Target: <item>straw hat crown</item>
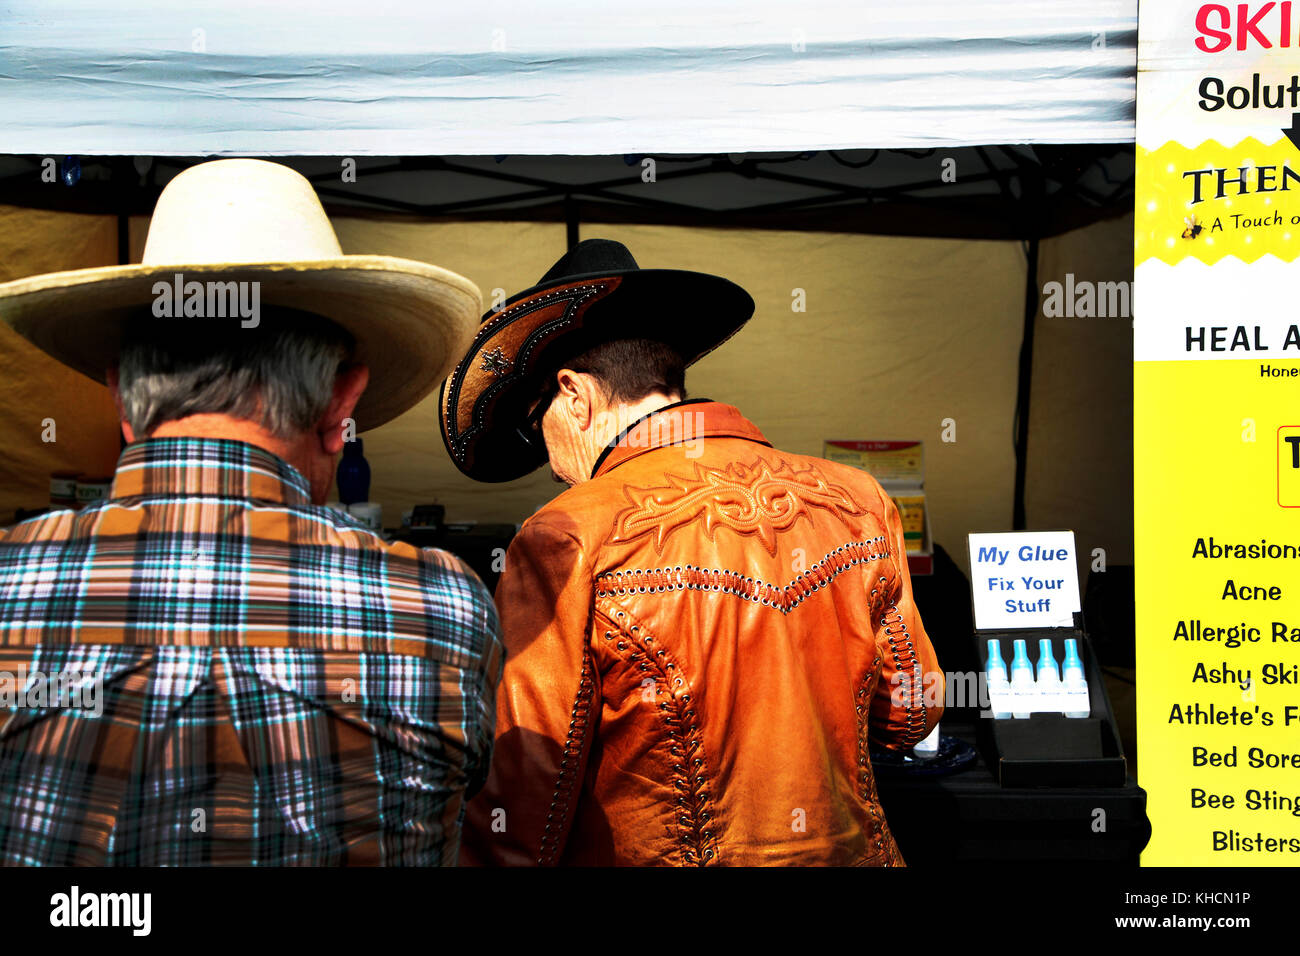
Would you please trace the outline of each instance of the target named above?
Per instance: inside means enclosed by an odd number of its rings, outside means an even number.
[[[177,175],[161,194],[152,218],[142,259],[143,265],[258,263],[324,260],[343,256],[333,229],[309,181],[289,167],[258,160],[234,159],[199,164]]]

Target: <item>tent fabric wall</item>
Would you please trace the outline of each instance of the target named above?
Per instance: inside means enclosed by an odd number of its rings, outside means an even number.
[[[0,152],[46,155],[514,155],[737,152],[1024,143],[1131,142],[1134,134],[1137,3],[1132,0],[1094,0],[1089,4],[1043,3],[1038,0],[934,0],[920,5],[878,0],[751,0],[743,6],[723,0],[660,0],[652,5],[595,2],[434,4],[318,0],[310,6],[249,0],[182,4],[152,0],[131,5],[17,0],[7,4],[0,39]]]
[[[997,530],[1009,526],[1014,468],[1012,429],[1025,267],[1019,243],[789,232],[584,224],[582,237],[605,236],[626,242],[643,266],[713,270],[747,287],[757,302],[756,316],[739,334],[688,372],[689,393],[735,404],[780,448],[818,456],[824,439],[920,439],[926,442],[928,488],[935,536],[963,565],[967,530]],[[561,490],[545,469],[518,481],[496,485],[475,484],[459,474],[444,454],[438,433],[434,398],[365,438],[374,477],[372,496],[382,501],[388,521],[417,502],[437,500],[446,506],[449,519],[518,522]],[[533,283],[566,248],[562,227],[531,224],[402,224],[343,219],[336,223],[345,252],[375,251],[431,259],[477,281],[490,305],[495,289],[509,295]],[[942,422],[954,418],[957,441],[941,442]],[[792,310],[798,289],[802,290],[807,311]]]
[[[54,361],[0,322],[0,449],[0,521],[6,521],[16,508],[45,507],[49,498],[49,473],[60,470],[80,470],[95,476],[111,475],[121,445],[113,405],[107,389]],[[0,282],[51,271],[110,265],[117,262],[117,224],[115,218],[0,206]]]
[[[921,439],[926,445],[927,489],[935,538],[965,567],[965,533],[1009,528],[1014,474],[1013,421],[1025,278],[1025,258],[1020,243],[775,231],[585,224],[582,237],[605,236],[626,242],[643,266],[713,270],[743,284],[757,299],[757,315],[739,334],[688,372],[690,394],[736,404],[779,446],[800,453],[820,455],[824,439]],[[1127,383],[1132,334],[1127,320],[1040,319],[1037,324],[1027,502],[1031,528],[1074,527],[1084,556],[1095,546],[1105,546],[1110,561],[1131,560],[1131,531],[1127,492],[1131,485],[1131,394],[1122,389],[1098,390],[1092,380]],[[111,464],[118,446],[105,390],[62,368],[4,329],[5,338],[4,420],[11,454],[0,503],[5,509],[44,503],[46,473],[56,467],[90,467],[67,452],[94,447],[97,461]],[[381,503],[390,526],[415,503],[442,502],[450,519],[516,523],[563,490],[544,469],[514,482],[490,485],[471,482],[454,468],[440,443],[436,393],[403,416],[364,436],[373,474],[371,497]],[[547,223],[420,223],[339,217],[334,222],[345,253],[377,252],[434,262],[466,275],[480,287],[486,306],[534,283],[565,250],[565,226]],[[115,225],[111,219],[7,210],[8,276],[115,261]],[[1115,219],[1041,243],[1040,278],[1113,279],[1128,265],[1129,222]],[[35,425],[48,411],[59,419],[59,445],[43,448]],[[131,257],[138,261],[147,229],[146,218],[130,222]],[[953,419],[956,442],[942,441],[944,420]]]
[[[1103,548],[1107,564],[1133,564],[1133,398],[1132,387],[1133,331],[1130,293],[1133,274],[1133,215],[1128,214],[1040,242],[1038,278],[1041,289],[1053,282],[1060,283],[1062,301],[1070,287],[1076,290],[1066,315],[1044,316],[1045,293],[1035,327],[1026,484],[1026,515],[1031,529],[1075,529],[1082,581],[1090,571],[1093,549]],[[1119,283],[1124,295],[1098,297],[1095,292],[1099,283]],[[1088,283],[1092,283],[1093,309],[1087,309]],[[1097,315],[1098,310],[1121,314]]]

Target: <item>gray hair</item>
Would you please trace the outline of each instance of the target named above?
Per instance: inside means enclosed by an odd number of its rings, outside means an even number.
[[[339,370],[350,360],[355,345],[350,335],[329,321],[294,310],[264,308],[257,327],[245,328],[236,320],[134,318],[125,327],[118,363],[119,388],[125,417],[137,436],[144,437],[165,422],[197,414],[223,414],[257,423],[279,437],[287,439],[311,429],[326,411]]]

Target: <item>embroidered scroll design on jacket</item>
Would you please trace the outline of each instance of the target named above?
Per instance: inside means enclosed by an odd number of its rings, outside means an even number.
[[[620,513],[614,524],[614,541],[628,541],[644,535],[654,535],[655,550],[661,554],[667,538],[678,529],[698,522],[712,541],[720,526],[742,535],[756,535],[771,555],[776,553],[776,532],[786,531],[813,508],[822,508],[843,515],[862,515],[868,512],[845,487],[829,481],[813,466],[797,470],[786,461],[772,465],[760,459],[749,465],[733,462],[722,468],[711,468],[696,462],[694,476],[667,475],[668,486],[624,489],[631,506]]]

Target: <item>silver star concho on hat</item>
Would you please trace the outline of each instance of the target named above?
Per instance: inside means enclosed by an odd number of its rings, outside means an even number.
[[[499,347],[485,354],[480,366],[481,370],[493,373],[499,376],[504,374],[511,366],[511,361],[506,358],[501,348]]]

